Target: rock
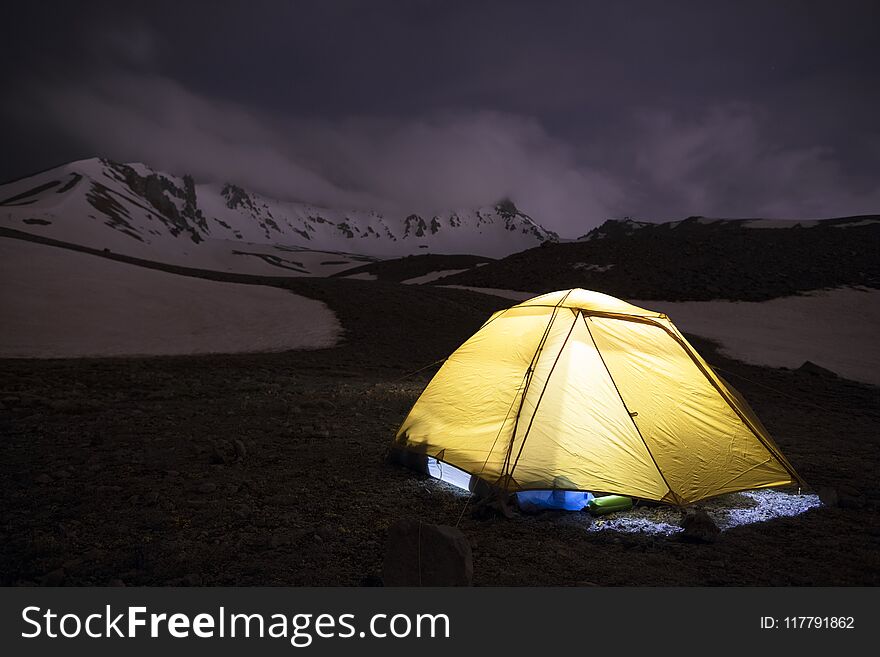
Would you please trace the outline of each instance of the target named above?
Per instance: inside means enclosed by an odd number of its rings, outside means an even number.
[[[491,494],[481,498],[472,506],[471,517],[478,520],[488,520],[500,517],[510,519],[516,516],[511,506],[503,496]]]
[[[58,568],[58,569],[51,571],[42,578],[42,586],[53,587],[62,586],[66,578],[66,571],[62,568]]]
[[[302,531],[286,530],[282,531],[274,532],[269,539],[269,547],[275,548],[292,545],[298,542],[302,536]]]
[[[329,525],[325,525],[318,528],[315,534],[320,537],[326,541],[331,539],[338,534],[338,531]]]
[[[83,559],[88,562],[94,562],[99,561],[103,559],[107,556],[107,552],[99,548],[92,548],[83,554]]]
[[[823,376],[837,378],[838,375],[834,372],[818,365],[810,361],[805,361],[798,369],[797,371],[811,374],[819,376]]]
[[[116,578],[108,580],[107,585],[109,587],[125,587],[126,585],[122,579]]]
[[[84,560],[81,558],[72,558],[64,561],[62,565],[62,569],[66,572],[75,571],[82,566]]]
[[[197,488],[196,487],[197,492],[204,494],[209,494],[215,492],[217,488],[216,484],[209,482],[200,483]]]
[[[242,460],[247,456],[247,450],[244,443],[239,439],[235,439],[233,442],[234,451],[237,459]]]
[[[848,485],[839,485],[837,490],[838,498],[838,506],[841,508],[856,509],[860,509],[864,507],[866,503],[866,498],[860,491]]]
[[[838,506],[839,500],[837,489],[829,486],[819,488],[818,493],[819,498],[822,504],[829,507],[834,507]]]
[[[183,586],[193,587],[197,587],[202,585],[202,578],[200,575],[193,573],[184,575],[182,579],[181,577],[180,584]]]
[[[709,515],[703,509],[691,509],[686,512],[682,520],[681,526],[683,530],[679,535],[680,540],[687,542],[698,543],[711,543],[715,541],[720,533],[720,530]]]
[[[47,474],[43,473],[35,477],[35,482],[41,484],[47,484],[51,483],[52,479]]]
[[[60,413],[75,414],[86,413],[92,411],[99,410],[102,408],[101,404],[89,400],[79,399],[63,399],[61,400],[43,400],[42,404],[52,410]]]
[[[431,524],[412,519],[404,519],[396,522],[389,528],[383,567],[384,586],[471,586],[473,581],[473,564],[470,544],[460,530],[449,526]]]
[[[226,459],[221,452],[217,443],[214,443],[211,450],[210,461],[213,464],[218,465],[222,465],[226,463]]]

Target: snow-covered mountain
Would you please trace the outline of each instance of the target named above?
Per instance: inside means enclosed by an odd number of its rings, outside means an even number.
[[[559,239],[507,201],[492,207],[456,210],[430,216],[414,214],[393,216],[366,210],[340,210],[267,198],[232,184],[198,184],[189,176],[179,177],[154,170],[144,164],[121,164],[102,159],[81,160],[0,186],[0,226],[71,243],[142,258],[206,268],[257,273],[325,275],[375,259],[421,253],[466,253],[497,257]]]

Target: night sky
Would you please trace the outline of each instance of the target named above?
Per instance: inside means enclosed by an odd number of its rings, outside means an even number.
[[[3,141],[0,179],[7,180],[76,159],[95,156],[137,162],[204,181],[231,182],[277,197],[339,206],[424,211],[492,204],[507,195],[543,225],[565,236],[577,236],[607,218],[628,215],[651,221],[689,216],[811,218],[880,212],[880,2],[853,2],[259,2],[42,2],[5,14],[0,22]]]

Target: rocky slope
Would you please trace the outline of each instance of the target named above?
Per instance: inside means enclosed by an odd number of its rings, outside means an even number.
[[[730,299],[759,301],[813,290],[846,285],[880,288],[880,216],[875,215],[800,222],[784,222],[765,220],[717,220],[694,217],[682,221],[658,224],[609,220],[574,243],[549,243],[434,282],[440,285],[450,284],[540,292],[576,287],[593,289],[624,298],[680,300]]]

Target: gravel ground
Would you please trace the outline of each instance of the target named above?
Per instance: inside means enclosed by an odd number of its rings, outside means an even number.
[[[345,343],[332,349],[271,354],[116,359],[0,360],[0,583],[7,585],[169,585],[375,585],[381,582],[381,564],[387,527],[402,516],[455,525],[467,498],[450,486],[384,462],[392,436],[433,370],[402,378],[404,374],[451,352],[503,301],[467,292],[372,282],[314,279],[276,284],[324,301],[336,312],[345,330]],[[625,531],[606,519],[604,531],[590,531],[586,514],[558,513],[479,520],[466,511],[459,525],[472,544],[476,585],[875,585],[880,583],[880,479],[876,468],[880,450],[880,388],[820,374],[745,365],[720,357],[709,343],[695,340],[695,346],[712,362],[749,381],[734,380],[794,465],[815,490],[825,486],[854,488],[846,508],[817,506],[798,514],[728,527],[712,545],[682,543],[672,534]],[[745,496],[726,505],[728,520],[741,514],[761,515],[764,503],[779,511],[781,498]],[[680,512],[670,508],[638,507],[629,517],[674,525]],[[705,502],[711,513],[722,501]]]

